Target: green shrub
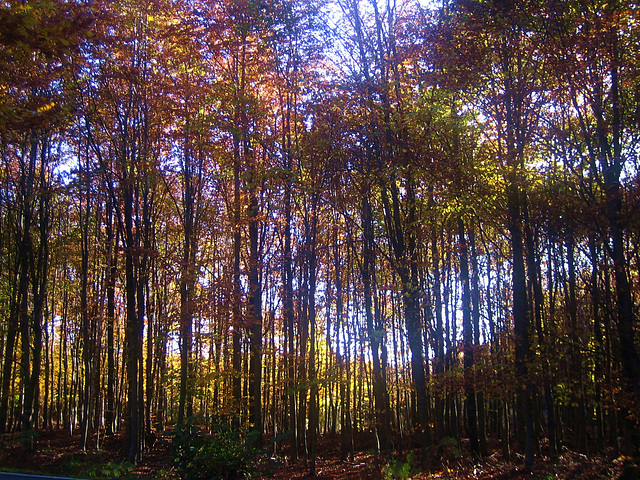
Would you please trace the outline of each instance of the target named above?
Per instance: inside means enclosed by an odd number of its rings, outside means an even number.
[[[133,470],[134,465],[126,461],[116,461],[106,458],[104,454],[96,452],[84,454],[64,460],[57,469],[53,473],[76,477],[103,479],[130,479],[134,478]]]
[[[39,435],[38,431],[34,429],[22,431],[19,434],[20,441],[24,449],[30,452],[35,451],[37,439]]]
[[[196,423],[198,417],[190,417],[182,426],[176,427],[172,433],[172,443],[174,454],[173,464],[181,480],[233,480],[247,477],[251,472],[251,468],[257,458],[259,452],[256,447],[257,432],[231,429],[225,422],[220,422],[213,425],[211,434],[205,433]]]
[[[414,461],[414,457],[411,453],[406,456],[404,461],[396,459],[392,459],[383,467],[382,472],[383,478],[386,480],[406,480],[410,478],[415,468]]]
[[[122,462],[117,462],[110,460],[105,463],[99,463],[94,465],[90,465],[87,471],[87,475],[92,478],[107,478],[111,479],[118,478],[130,478],[133,467],[131,463],[126,461]]]
[[[460,459],[462,455],[458,442],[455,438],[448,436],[442,438],[437,445],[439,455],[442,460],[450,461]]]

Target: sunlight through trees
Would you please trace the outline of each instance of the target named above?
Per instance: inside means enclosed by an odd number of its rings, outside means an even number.
[[[586,454],[608,450],[637,458],[640,445],[640,353],[638,347],[640,221],[639,204],[640,42],[637,6],[632,2],[454,0],[439,2],[368,0],[305,0],[135,1],[11,0],[0,4],[0,433],[79,428],[83,450],[98,448],[103,434],[124,433],[123,455],[134,464],[165,429],[221,426],[255,432],[257,443],[279,455],[303,459],[315,475],[319,435],[336,436],[343,460],[353,456],[356,433],[370,434],[381,456],[420,448],[423,464],[436,460],[447,444],[467,442],[475,459],[497,450],[531,468],[536,456],[558,457],[563,445]],[[25,450],[37,449],[36,435],[22,435]]]

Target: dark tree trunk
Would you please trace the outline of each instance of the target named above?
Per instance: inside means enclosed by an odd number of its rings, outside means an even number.
[[[474,336],[473,341],[475,346],[480,346],[480,297],[479,274],[474,227],[470,226],[468,229],[469,242],[471,258],[471,286],[472,308],[472,316]],[[488,451],[486,436],[486,417],[484,395],[484,390],[476,391],[477,419],[478,425],[479,454],[482,456],[488,456]]]
[[[589,253],[591,261],[590,293],[591,295],[591,311],[593,318],[593,335],[597,350],[594,360],[594,376],[595,392],[596,414],[596,426],[598,450],[603,453],[605,449],[605,434],[602,386],[604,382],[602,359],[606,354],[602,329],[601,314],[601,305],[602,301],[599,288],[599,269],[598,265],[599,257],[598,249],[594,235],[589,235]]]
[[[242,242],[241,211],[241,201],[240,158],[239,145],[236,139],[234,146],[234,192],[233,215],[233,274],[232,333],[232,366],[233,372],[232,391],[236,413],[235,424],[239,425],[243,410],[242,397],[242,355],[241,346],[243,321],[242,316],[241,254]]]
[[[539,255],[537,251],[537,241],[531,226],[528,214],[528,206],[525,206],[525,231],[526,253],[527,269],[533,292],[533,314],[538,343],[541,353],[544,399],[547,415],[547,424],[549,444],[549,450],[551,458],[557,458],[559,453],[558,446],[558,438],[556,425],[555,404],[551,387],[549,357],[550,352],[547,351],[543,329],[544,317],[543,319],[544,305],[544,298],[541,279]]]
[[[125,364],[127,376],[127,418],[125,438],[125,452],[129,461],[135,463],[139,457],[138,443],[139,429],[138,408],[138,370],[137,347],[137,326],[138,322],[136,305],[137,283],[133,254],[133,225],[130,219],[132,214],[133,198],[132,192],[125,192],[124,204],[125,216],[125,234],[126,238],[125,271],[126,313],[125,340]]]
[[[17,292],[17,264],[11,277],[12,289],[12,294],[7,322],[6,340],[3,360],[2,391],[0,401],[0,434],[8,433],[7,426],[9,411],[9,400],[11,389],[11,381],[13,377],[13,366],[15,359],[15,349],[18,336],[18,329]]]
[[[23,434],[23,448],[32,452],[35,447],[35,437],[31,431],[37,428],[39,387],[41,364],[42,340],[42,324],[47,291],[47,283],[49,252],[49,232],[50,212],[48,174],[49,148],[47,138],[38,138],[33,131],[30,136],[30,147],[27,164],[22,165],[20,179],[20,193],[22,222],[19,229],[19,255],[18,300],[21,337],[21,374],[23,393],[23,399],[21,417],[21,426]],[[31,228],[38,225],[38,244],[34,245]]]
[[[309,422],[308,445],[310,462],[309,467],[311,476],[316,476],[317,444],[317,438],[319,426],[319,391],[316,367],[316,302],[315,298],[317,283],[317,255],[316,251],[317,233],[317,196],[314,194],[310,224],[308,231],[308,245],[307,250],[308,254],[309,282],[307,305],[308,318],[310,334],[309,343],[309,381],[310,385],[309,400],[309,411],[308,418]]]
[[[415,232],[416,210],[414,186],[412,176],[412,172],[408,171],[406,180],[407,210],[405,222],[403,224],[398,189],[393,178],[387,183],[383,185],[383,192],[382,196],[386,226],[394,257],[395,267],[400,278],[408,342],[411,353],[411,366],[416,396],[417,428],[420,433],[423,449],[428,448],[433,442],[431,428],[429,423],[427,389],[424,356],[418,275],[418,263]]]
[[[115,338],[116,309],[115,296],[115,288],[117,272],[117,253],[118,235],[114,228],[113,215],[113,207],[111,201],[107,201],[106,210],[107,271],[106,291],[107,303],[107,383],[106,398],[105,421],[105,430],[107,435],[111,435],[115,433],[116,427],[115,423],[116,377]]]
[[[182,171],[183,175],[182,195],[183,219],[183,244],[180,289],[180,383],[177,424],[182,425],[186,416],[193,416],[193,384],[191,358],[192,354],[193,332],[194,289],[197,275],[196,266],[197,237],[196,218],[196,205],[199,179],[197,175],[200,171],[194,163],[189,143],[189,138],[191,134],[189,127],[189,118],[186,122]]]
[[[516,183],[512,181],[509,186],[508,200],[509,206],[509,223],[508,227],[510,232],[513,261],[512,274],[514,331],[515,335],[515,355],[516,371],[521,385],[518,390],[518,415],[523,420],[524,428],[524,441],[525,465],[527,469],[531,469],[533,465],[533,403],[527,377],[527,367],[526,363],[530,353],[529,338],[529,311],[524,260],[524,252],[520,222],[521,193]]]
[[[372,383],[375,413],[375,431],[377,438],[377,446],[380,453],[388,456],[391,452],[391,440],[390,413],[387,398],[385,375],[381,363],[380,351],[384,340],[385,332],[378,323],[374,324],[373,287],[375,283],[375,259],[373,221],[371,206],[367,193],[363,194],[362,203],[363,237],[363,253],[362,274],[367,331],[370,343],[373,362],[372,377]]]
[[[254,166],[253,178],[250,188],[249,221],[249,238],[250,248],[249,271],[249,289],[247,318],[248,317],[250,339],[249,380],[250,412],[250,422],[252,426],[258,433],[258,445],[261,446],[263,428],[262,421],[262,356],[263,334],[262,303],[262,291],[260,279],[260,255],[259,234],[260,220],[258,182]]]
[[[612,247],[611,251],[614,267],[618,331],[620,340],[620,353],[625,382],[626,393],[631,397],[631,404],[639,405],[640,395],[640,356],[635,340],[634,327],[635,319],[633,301],[628,272],[628,265],[624,245],[624,230],[622,222],[622,194],[620,186],[620,177],[623,165],[622,152],[622,140],[623,126],[622,122],[618,63],[620,59],[617,35],[612,40],[612,61],[610,73],[612,112],[612,150],[606,143],[606,136],[600,132],[600,162],[604,179],[604,188],[606,196],[606,210]],[[637,409],[625,418],[628,450],[636,457],[640,456],[640,431],[637,420],[632,420],[632,416],[638,414]],[[608,160],[608,152],[612,152],[612,159]]]
[[[287,426],[291,436],[290,451],[292,458],[297,459],[298,455],[297,421],[295,385],[295,362],[294,325],[293,284],[291,232],[292,214],[292,191],[291,180],[287,178],[285,186],[285,220],[284,233],[285,237],[283,257],[283,275],[284,279],[283,290],[283,317],[285,333],[285,346],[286,350],[285,361],[287,376],[288,401]],[[287,165],[289,172],[291,168],[290,156],[287,156]]]
[[[81,292],[80,297],[81,325],[83,348],[84,378],[84,392],[81,425],[81,432],[80,449],[86,451],[91,428],[91,421],[93,410],[93,377],[96,373],[93,365],[94,347],[92,339],[88,299],[89,265],[89,224],[91,212],[91,175],[88,164],[83,169],[81,165],[80,175],[85,177],[80,182],[81,193],[79,204],[79,223],[81,231]]]
[[[462,294],[461,299],[463,314],[464,370],[465,394],[465,405],[464,409],[467,417],[467,426],[472,453],[478,457],[480,454],[480,448],[478,436],[477,419],[476,396],[472,369],[474,365],[474,357],[473,342],[474,336],[472,320],[472,304],[469,269],[469,251],[465,233],[465,227],[463,218],[459,216],[458,223],[458,230],[460,258],[460,276],[462,287]]]
[[[442,279],[440,261],[440,251],[437,244],[438,235],[435,225],[432,230],[431,246],[432,256],[432,264],[434,280],[433,290],[434,298],[435,324],[435,335],[434,342],[435,346],[434,359],[434,373],[441,378],[444,374],[445,364],[445,358],[444,345],[445,343],[442,313],[443,303],[441,285]],[[442,393],[436,392],[434,417],[436,429],[436,435],[438,439],[442,439],[445,435],[445,407],[444,396]]]
[[[336,241],[334,245],[334,250],[333,255],[335,275],[336,299],[336,351],[338,374],[340,380],[339,385],[340,410],[341,414],[340,419],[341,428],[340,443],[340,457],[343,461],[348,459],[353,449],[351,443],[352,436],[350,414],[350,402],[348,392],[348,386],[344,379],[346,374],[345,355],[342,351],[345,344],[344,305],[343,300],[344,296],[342,278],[342,256],[339,243]],[[340,333],[343,333],[343,340],[340,339]]]

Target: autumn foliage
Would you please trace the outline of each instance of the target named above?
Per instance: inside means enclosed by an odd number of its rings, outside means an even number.
[[[321,476],[328,446],[343,462],[369,455],[376,465],[365,474],[397,478],[446,472],[455,464],[488,468],[496,455],[526,472],[580,455],[627,461],[630,473],[640,448],[639,251],[640,42],[637,4],[629,2],[455,0],[440,2],[324,0],[119,1],[11,0],[0,4],[0,431],[30,453],[40,450],[39,433],[60,430],[77,433],[81,451],[99,450],[103,438],[118,438],[122,456],[133,468],[174,431],[174,474],[194,478],[219,475],[226,453],[234,464],[225,476],[253,475],[275,459]]]

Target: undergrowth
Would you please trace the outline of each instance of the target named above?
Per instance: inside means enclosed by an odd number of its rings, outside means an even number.
[[[173,454],[173,464],[177,474],[181,480],[232,480],[250,477],[261,454],[257,444],[258,432],[239,428],[231,428],[227,422],[221,421],[214,423],[207,432],[197,423],[201,417],[189,417],[184,424],[175,428],[171,433]]]

